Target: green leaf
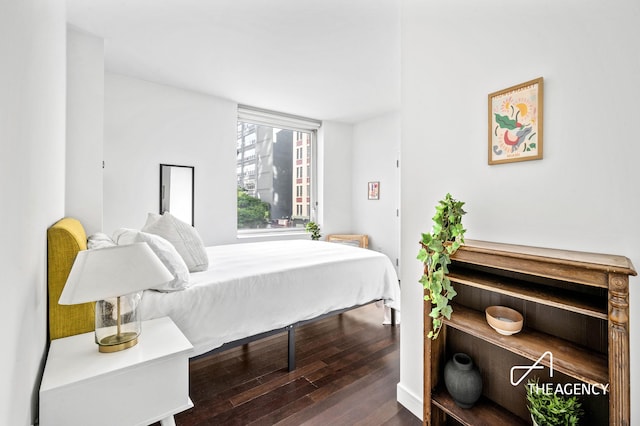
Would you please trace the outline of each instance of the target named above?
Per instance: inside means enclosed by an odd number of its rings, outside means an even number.
[[[429,316],[435,320],[436,319],[440,316],[440,308],[436,307],[434,307],[430,313]]]
[[[435,236],[441,232],[442,232],[442,224],[438,223],[434,223],[433,226],[432,231]]]
[[[448,255],[451,255],[455,253],[459,247],[460,244],[456,241],[453,241],[455,242],[447,246],[447,250],[446,250]]]
[[[440,311],[444,309],[444,308],[449,306],[448,305],[449,300],[445,297],[442,297],[438,299],[437,304],[437,309]]]
[[[448,319],[450,319],[453,311],[451,305],[446,305],[448,306],[443,307],[441,311],[442,315]]]
[[[438,252],[438,253],[443,251],[444,247],[441,241],[434,239],[429,243],[428,247],[429,249],[435,251],[433,252]]]
[[[509,118],[508,116],[500,115],[496,113],[494,113],[496,123],[501,127],[499,128],[505,128],[511,130],[512,130],[516,129],[517,121]]]
[[[427,250],[423,248],[422,247],[419,251],[416,259],[424,263],[427,260],[428,254]]]
[[[452,286],[450,290],[447,294],[447,298],[450,300],[451,300],[458,294]]]
[[[453,287],[449,278],[445,276],[443,280],[442,281],[442,286],[444,291],[447,292],[454,291],[453,288]]]

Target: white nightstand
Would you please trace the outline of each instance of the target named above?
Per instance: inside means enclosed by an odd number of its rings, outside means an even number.
[[[194,406],[189,397],[189,370],[188,359],[193,347],[169,317],[143,322],[138,344],[131,348],[116,353],[99,353],[92,332],[51,341],[40,389],[40,426],[103,425],[147,425],[159,421],[164,425],[174,425],[173,415]]]

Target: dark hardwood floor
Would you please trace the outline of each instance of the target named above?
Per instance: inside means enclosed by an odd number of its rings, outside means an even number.
[[[298,328],[296,333],[297,369],[288,373],[286,364],[287,346],[286,334],[271,337],[218,354],[192,360],[190,364],[190,394],[195,406],[175,417],[177,426],[213,425],[420,425],[421,421],[396,402],[396,386],[399,381],[399,350],[400,328],[382,324],[382,309],[370,305]]]

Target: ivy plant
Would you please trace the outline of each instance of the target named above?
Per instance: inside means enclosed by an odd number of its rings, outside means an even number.
[[[436,215],[432,218],[433,224],[431,233],[423,233],[419,251],[417,259],[424,264],[424,273],[419,281],[426,290],[424,300],[431,302],[431,311],[429,315],[433,324],[427,337],[436,340],[444,323],[444,319],[450,319],[453,309],[449,303],[457,294],[448,276],[448,266],[451,262],[450,258],[464,242],[465,230],[462,223],[462,216],[467,213],[462,209],[465,203],[457,200],[448,193],[436,206]]]
[[[305,228],[307,232],[311,233],[311,239],[314,240],[319,240],[321,236],[320,231],[320,226],[316,223],[311,221],[306,224]]]

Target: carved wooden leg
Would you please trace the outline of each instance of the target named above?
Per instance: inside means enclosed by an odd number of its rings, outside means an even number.
[[[610,274],[609,279],[609,339],[608,343],[609,359],[609,377],[610,383],[609,408],[610,426],[630,426],[630,378],[629,366],[630,362],[629,335],[629,299],[628,276]]]

